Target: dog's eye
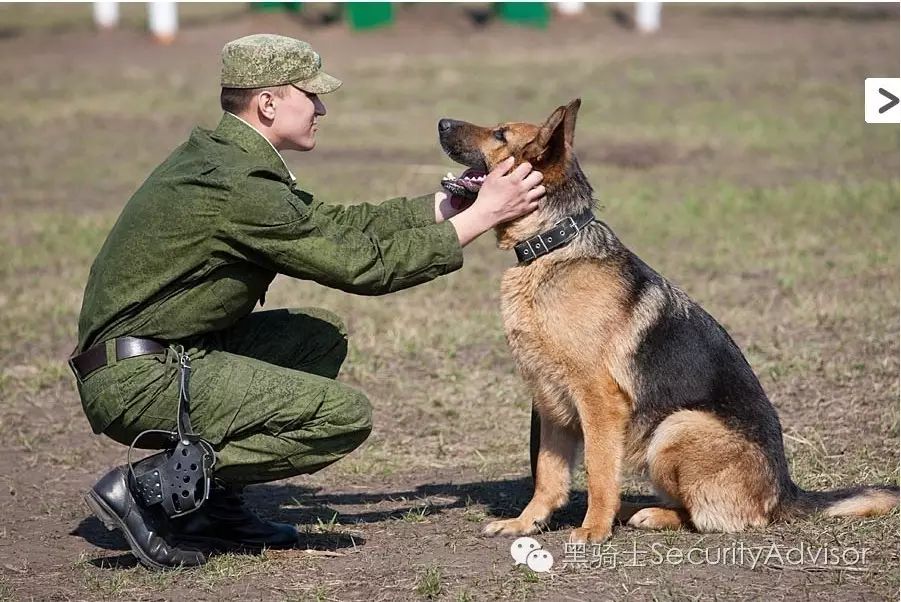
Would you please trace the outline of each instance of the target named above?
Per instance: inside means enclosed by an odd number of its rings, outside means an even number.
[[[500,129],[502,130],[495,130],[493,134],[496,139],[501,142],[505,143],[506,141],[504,133],[504,130]]]

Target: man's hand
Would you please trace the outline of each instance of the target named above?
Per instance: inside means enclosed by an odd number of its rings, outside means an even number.
[[[545,188],[540,184],[544,178],[540,172],[532,170],[532,166],[527,162],[522,163],[510,172],[515,160],[511,157],[498,165],[487,176],[471,209],[473,211],[481,214],[488,225],[487,229],[522,216],[537,208],[538,202],[545,194]]]
[[[451,223],[455,226],[461,245],[466,245],[484,232],[502,223],[513,220],[529,213],[537,208],[538,202],[545,194],[545,187],[540,184],[543,178],[542,173],[532,170],[531,164],[524,162],[511,172],[515,160],[511,157],[498,165],[488,174],[476,200],[470,208],[450,218]]]

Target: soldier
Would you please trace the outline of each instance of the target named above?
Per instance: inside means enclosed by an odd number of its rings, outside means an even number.
[[[203,564],[215,550],[291,547],[298,537],[293,526],[261,520],[243,504],[242,486],[318,471],[360,446],[371,430],[371,406],[363,393],[335,380],[347,351],[346,331],[339,317],[323,309],[283,309],[251,313],[278,272],[357,294],[381,295],[427,282],[462,267],[462,247],[495,225],[531,212],[544,193],[540,174],[525,163],[512,170],[512,158],[488,175],[475,201],[463,211],[444,192],[355,206],[327,205],[299,187],[279,151],[314,149],[317,127],[327,111],[319,95],[335,91],[342,83],[322,70],[320,57],[306,42],[263,33],[235,40],[222,48],[221,99],[224,115],[214,131],[198,128],[150,176],[127,203],[92,266],[80,314],[78,348],[70,361],[92,430],[129,445],[146,429],[173,431],[180,406],[179,349],[184,349],[191,364],[189,419],[195,430],[215,449],[215,472],[208,500],[183,517],[148,502],[133,474],[126,465],[114,468],[90,489],[85,500],[108,527],[121,529],[138,560],[156,569]],[[152,436],[141,447],[165,449],[168,439]]]

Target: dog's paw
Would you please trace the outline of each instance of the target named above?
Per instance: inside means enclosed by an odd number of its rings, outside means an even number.
[[[491,536],[496,535],[529,535],[539,532],[539,525],[533,522],[525,521],[519,518],[514,519],[509,519],[493,521],[487,524],[483,529],[483,534]]]
[[[677,511],[669,508],[651,507],[644,508],[635,513],[628,521],[628,525],[639,529],[650,530],[677,529],[683,526],[682,519]]]
[[[569,539],[570,543],[602,543],[611,537],[611,528],[608,526],[594,526],[592,527],[583,527],[577,528],[572,531]]]

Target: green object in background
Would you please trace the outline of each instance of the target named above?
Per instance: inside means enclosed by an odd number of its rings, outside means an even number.
[[[300,12],[302,6],[302,2],[250,2],[251,9],[257,12]]]
[[[496,4],[495,8],[500,18],[508,22],[523,25],[540,28],[547,28],[550,18],[550,12],[546,3],[542,2],[501,2]]]
[[[352,29],[357,30],[363,30],[386,26],[393,24],[394,18],[392,3],[387,2],[348,2],[345,6],[348,21]]]

